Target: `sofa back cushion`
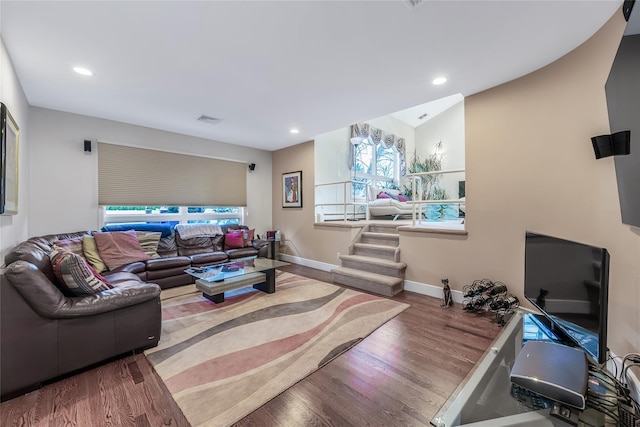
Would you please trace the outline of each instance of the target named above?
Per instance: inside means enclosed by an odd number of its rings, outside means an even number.
[[[157,252],[162,258],[178,256],[178,252],[174,234],[172,234],[166,237],[163,237],[159,240]]]
[[[54,242],[60,240],[77,238],[87,234],[87,230],[69,233],[48,235],[37,237],[33,237],[19,244],[10,251],[5,257],[4,261],[7,266],[16,261],[21,260],[31,263],[43,273],[52,283],[57,283],[57,280],[52,269],[49,257],[50,252]]]
[[[177,233],[175,235],[175,241],[179,256],[188,256],[196,254],[219,251],[221,250],[216,243],[221,240],[222,236],[209,237],[205,236],[195,237],[184,239]]]

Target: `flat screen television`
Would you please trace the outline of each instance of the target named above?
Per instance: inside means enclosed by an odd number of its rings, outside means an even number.
[[[602,364],[606,362],[606,353],[609,264],[609,255],[607,249],[526,231],[524,296],[541,311],[547,324],[556,335],[560,336],[562,340],[582,348],[597,363]]]

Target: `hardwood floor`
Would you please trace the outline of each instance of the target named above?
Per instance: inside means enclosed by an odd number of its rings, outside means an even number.
[[[500,331],[492,316],[465,313],[458,304],[452,308],[440,307],[441,300],[407,292],[392,298],[412,306],[381,327],[353,348],[258,409],[235,425],[244,426],[427,426],[432,418]],[[185,426],[189,424],[144,355],[137,354],[111,362],[45,386],[38,390],[0,404],[0,426]],[[291,264],[282,270],[332,283],[330,273]]]

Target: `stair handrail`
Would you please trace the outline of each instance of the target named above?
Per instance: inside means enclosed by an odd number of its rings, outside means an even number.
[[[422,182],[421,177],[442,174],[461,173],[465,173],[466,169],[451,169],[449,170],[442,170],[407,174],[406,176],[412,179],[413,183],[412,188],[412,207],[412,226],[416,226],[416,222],[421,223],[421,206],[424,204],[464,204],[466,200],[461,198],[455,199],[446,199],[442,200],[432,199],[422,199]]]
[[[342,181],[336,181],[317,184],[315,186],[316,188],[321,186],[338,185],[343,184],[343,203],[316,203],[315,208],[327,206],[343,206],[343,219],[345,222],[348,220],[347,215],[348,215],[347,208],[349,206],[367,206],[369,202],[368,192],[365,192],[365,202],[357,202],[354,200],[347,202],[347,198],[351,193],[348,189],[348,185],[359,184],[365,184],[360,181],[352,180],[346,180]],[[369,220],[369,213],[368,209],[365,209],[365,219]],[[355,219],[355,208],[352,214]],[[324,218],[322,221],[315,221],[318,222],[324,222]]]

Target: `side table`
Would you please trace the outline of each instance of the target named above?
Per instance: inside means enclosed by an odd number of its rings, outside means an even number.
[[[268,253],[267,257],[270,259],[277,260],[279,259],[280,247],[280,241],[278,241],[274,239],[268,239]]]

